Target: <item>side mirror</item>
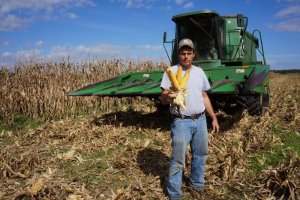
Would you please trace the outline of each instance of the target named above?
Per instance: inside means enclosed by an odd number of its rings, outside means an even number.
[[[242,14],[238,14],[237,17],[237,26],[240,27],[244,27],[245,23],[244,25],[244,16]]]
[[[167,34],[168,33],[164,32],[163,37],[163,43],[166,43]]]

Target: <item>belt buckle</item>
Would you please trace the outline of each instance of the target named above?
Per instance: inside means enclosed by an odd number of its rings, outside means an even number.
[[[194,120],[198,119],[198,115],[196,114],[192,115],[191,114],[191,119]]]

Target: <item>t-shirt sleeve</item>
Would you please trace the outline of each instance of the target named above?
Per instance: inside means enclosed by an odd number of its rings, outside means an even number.
[[[206,91],[210,89],[211,87],[206,75],[204,72],[205,71],[202,71],[203,75],[203,91]]]
[[[161,88],[165,89],[169,89],[171,86],[171,84],[168,77],[166,72],[164,72],[160,86]]]

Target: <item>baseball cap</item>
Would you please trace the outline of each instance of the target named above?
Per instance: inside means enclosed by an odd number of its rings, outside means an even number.
[[[194,49],[194,46],[192,40],[188,39],[189,38],[186,38],[182,39],[179,43],[179,45],[178,50],[182,48],[183,46],[187,46],[193,49]]]

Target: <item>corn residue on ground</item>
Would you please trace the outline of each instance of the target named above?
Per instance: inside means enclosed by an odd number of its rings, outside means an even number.
[[[165,191],[165,182],[167,177],[171,150],[168,116],[157,112],[154,106],[147,100],[138,100],[136,104],[130,107],[120,107],[117,111],[89,114],[80,117],[49,121],[34,129],[2,131],[0,138],[1,151],[0,156],[0,199],[65,199],[69,200],[94,199],[167,199]],[[222,129],[220,134],[209,133],[209,155],[207,160],[206,179],[206,188],[201,192],[190,191],[186,184],[190,166],[190,155],[188,151],[183,181],[184,199],[300,199],[300,193],[300,134],[300,74],[295,73],[287,74],[271,73],[271,88],[270,107],[266,109],[262,118],[250,116],[245,112],[232,116],[220,111],[217,114]]]

